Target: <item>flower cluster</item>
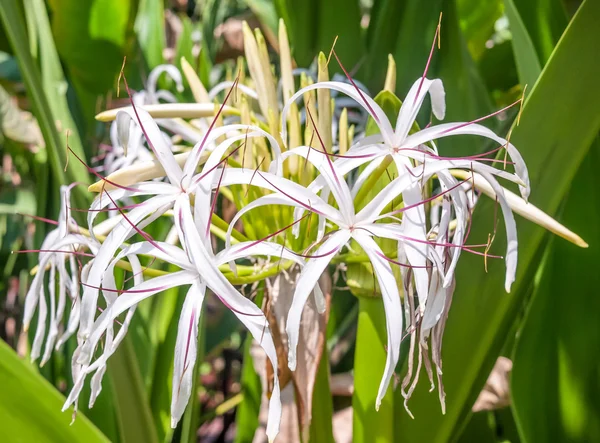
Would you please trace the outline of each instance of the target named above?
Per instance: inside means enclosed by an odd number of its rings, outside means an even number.
[[[375,406],[379,407],[398,362],[403,334],[411,333],[409,372],[401,386],[407,399],[417,382],[411,378],[415,345],[434,385],[431,361],[435,365],[442,404],[444,395],[441,383],[441,339],[455,284],[455,270],[462,252],[491,257],[488,243],[474,246],[467,243],[476,189],[495,198],[503,214],[507,240],[505,288],[510,291],[517,265],[517,231],[511,207],[522,208],[530,192],[527,169],[516,147],[476,121],[436,124],[419,130],[415,120],[428,94],[435,119],[445,118],[444,90],[440,79],[417,78],[404,100],[393,124],[380,106],[348,76],[344,81],[329,81],[326,57],[320,54],[316,84],[303,72],[297,93],[286,34],[281,35],[281,82],[277,88],[263,38],[245,28],[247,66],[252,78],[246,79],[242,73],[208,91],[183,61],[184,72],[198,104],[178,104],[172,94],[156,90],[156,76],[164,70],[180,85],[182,76],[173,66],[154,71],[148,92],[131,95],[131,106],[108,112],[100,118],[114,121],[111,131],[113,145],[105,156],[102,171],[109,173],[89,189],[98,193],[87,213],[88,229],[80,228],[72,218],[69,199],[70,187],[63,187],[62,206],[58,226],[43,243],[37,273],[27,297],[24,325],[28,326],[37,308],[38,324],[31,355],[36,360],[40,354],[49,314],[50,321],[42,363],[75,332],[78,344],[72,361],[74,384],[64,407],[76,405],[87,377],[91,376],[91,405],[98,396],[107,362],[122,340],[139,303],[177,285],[189,287],[180,316],[174,362],[171,415],[173,428],[180,419],[191,395],[200,315],[207,288],[238,318],[261,346],[277,373],[278,353],[264,313],[253,301],[243,296],[233,283],[260,281],[294,265],[301,268],[286,323],[289,348],[288,367],[294,371],[302,310],[312,295],[320,312],[326,310],[318,280],[335,257],[347,250],[370,262],[385,309],[388,355]],[[444,157],[438,152],[435,140],[453,135],[473,135],[491,139],[499,147],[491,152],[465,157]],[[278,378],[274,376],[267,433],[271,440],[277,435],[281,412]],[[224,202],[235,205],[237,212],[228,224],[215,211]],[[149,235],[157,220],[171,227],[161,241]],[[497,178],[514,183],[520,190],[522,198],[502,188]],[[157,270],[154,262],[174,264],[180,270],[168,272]],[[332,91],[342,95],[343,110],[332,106]],[[131,277],[117,284],[116,267],[130,272]],[[367,135],[363,116],[368,115],[377,130]],[[71,300],[66,329],[62,325],[67,297]],[[261,266],[242,266],[235,261],[253,259]],[[173,140],[188,142],[194,146],[176,148]],[[504,151],[504,161],[489,156]],[[108,212],[115,215],[97,224]],[[243,221],[244,233],[235,228]],[[382,181],[391,170],[394,176]]]

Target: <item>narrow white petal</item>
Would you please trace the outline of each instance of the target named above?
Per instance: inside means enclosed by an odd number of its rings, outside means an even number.
[[[323,213],[330,220],[339,225],[344,223],[340,212],[324,201],[316,194],[304,187],[292,181],[270,173],[261,172],[255,174],[253,170],[237,168],[225,168],[221,186],[230,186],[236,184],[249,184],[271,190],[306,208],[311,208],[314,212]]]
[[[81,310],[81,325],[79,333],[84,340],[89,332],[92,325],[94,316],[96,312],[97,303],[98,287],[100,287],[103,274],[117,250],[123,243],[130,233],[134,230],[131,224],[136,225],[149,215],[157,211],[165,205],[173,200],[172,196],[169,195],[165,196],[157,196],[145,202],[144,204],[133,209],[128,214],[128,220],[122,220],[110,233],[98,251],[90,272],[89,278],[83,293]]]
[[[405,207],[417,205],[402,212],[402,224],[404,235],[409,238],[416,239],[405,250],[408,261],[413,268],[416,289],[419,301],[419,308],[422,313],[425,308],[428,295],[429,281],[429,273],[426,267],[429,247],[427,243],[427,231],[425,210],[425,206],[419,203],[423,201],[421,183],[417,182],[406,188],[402,193],[403,201]],[[410,168],[410,161],[399,156],[393,156],[399,172],[401,171],[407,160]]]
[[[437,125],[422,130],[406,138],[401,147],[404,148],[410,148],[418,146],[429,141],[449,136],[458,135],[476,135],[488,138],[506,147],[510,158],[514,163],[515,172],[525,186],[520,185],[520,191],[526,201],[530,192],[530,187],[528,171],[524,161],[518,150],[504,138],[498,136],[492,131],[484,126],[473,123],[456,122]]]
[[[148,144],[152,146],[157,159],[163,167],[171,183],[177,186],[180,182],[183,174],[181,169],[177,162],[171,149],[166,143],[158,126],[148,112],[141,108],[136,107],[135,110],[131,107],[122,109],[117,115],[122,112],[127,113],[135,123],[143,127],[146,135]],[[122,118],[120,121],[124,121]]]
[[[284,107],[282,113],[282,121],[285,122],[291,105],[305,93],[314,90],[322,88],[334,90],[341,92],[352,98],[367,111],[376,122],[386,143],[391,144],[394,131],[385,113],[373,99],[363,92],[359,93],[353,86],[340,82],[328,81],[330,82],[319,82],[301,89],[290,98]],[[287,125],[282,123],[282,139],[287,140]]]
[[[419,78],[412,86],[404,101],[403,102],[397,119],[394,138],[394,146],[400,144],[406,137],[416,119],[418,113],[428,92],[431,96],[432,110],[436,118],[443,119],[445,115],[445,94],[442,82],[439,78],[432,80]]]
[[[191,286],[186,296],[179,320],[177,337],[175,347],[174,368],[172,386],[171,417],[171,425],[174,429],[184,412],[192,391],[194,367],[196,363],[198,336],[198,326],[201,314],[201,310],[205,294],[206,286],[197,279]]]
[[[187,251],[206,284],[240,320],[248,329],[253,336],[262,346],[273,365],[274,370],[277,375],[277,357],[274,344],[266,318],[260,309],[251,301],[240,294],[229,282],[217,267],[213,257],[205,248],[200,238],[200,234],[196,229],[192,215],[188,196],[184,194],[177,200],[175,208],[175,221]],[[278,378],[275,376],[273,393],[270,401],[269,416],[267,427],[267,434],[270,439],[274,439],[278,432],[281,413],[280,395]]]
[[[347,243],[350,238],[350,232],[347,230],[341,230],[334,233],[312,254],[317,257],[308,259],[297,280],[292,304],[287,319],[286,331],[288,336],[289,355],[288,356],[288,365],[291,370],[295,370],[296,364],[296,351],[299,335],[301,316],[306,301],[317,284],[320,277],[338,251]]]
[[[383,253],[375,241],[366,233],[362,231],[355,231],[352,236],[360,245],[369,257],[375,273],[382,295],[385,310],[388,345],[387,343],[388,352],[384,372],[377,396],[376,403],[376,409],[378,409],[387,390],[399,358],[403,327],[403,314],[396,280],[393,273],[389,262],[379,255]]]
[[[332,192],[342,214],[345,219],[348,224],[354,217],[354,209],[353,200],[348,186],[341,171],[337,170],[334,162],[330,159],[328,159],[327,154],[306,146],[300,146],[284,153],[282,156],[283,160],[292,155],[297,155],[302,157],[315,166],[326,182],[329,190]]]

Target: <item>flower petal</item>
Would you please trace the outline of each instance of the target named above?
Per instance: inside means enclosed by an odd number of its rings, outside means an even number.
[[[181,242],[185,243],[187,252],[206,284],[238,318],[242,322],[257,341],[261,344],[272,364],[276,375],[277,373],[277,356],[274,344],[266,318],[260,309],[251,301],[240,294],[231,284],[220,271],[214,261],[214,257],[206,250],[201,239],[201,234],[197,231],[192,214],[188,194],[182,194],[178,199],[175,206],[175,222],[181,237]],[[278,433],[281,414],[280,392],[278,377],[275,376],[273,392],[270,400],[269,417],[267,427],[267,435],[272,441]]]
[[[418,146],[432,140],[455,135],[478,135],[496,141],[499,145],[503,145],[507,148],[508,154],[513,162],[516,174],[523,183],[520,187],[521,194],[526,201],[530,192],[530,187],[528,171],[524,161],[518,150],[504,138],[498,136],[492,131],[484,126],[478,124],[466,122],[456,122],[437,125],[422,130],[406,138],[401,147],[406,149]]]
[[[188,403],[192,391],[194,368],[196,362],[198,338],[198,326],[201,314],[201,310],[206,290],[206,285],[197,278],[192,284],[186,296],[178,324],[178,330],[175,348],[174,367],[172,387],[171,416],[171,427],[175,428],[181,417]]]
[[[288,337],[289,348],[288,365],[291,371],[295,370],[296,364],[296,351],[298,343],[301,316],[305,304],[310,294],[316,286],[321,275],[335,255],[350,239],[350,232],[344,229],[333,233],[317,250],[315,253],[316,258],[310,258],[302,270],[296,284],[296,288],[292,304],[288,315],[286,329]]]
[[[169,179],[172,184],[180,184],[183,173],[178,164],[170,147],[166,144],[162,134],[157,124],[147,111],[141,108],[135,107],[131,107],[122,109],[117,115],[125,112],[130,118],[138,124],[143,131],[146,137],[148,143],[152,149],[157,159],[163,167]],[[117,124],[125,125],[126,119],[123,117],[118,117]],[[123,133],[120,129],[118,132]]]
[[[416,119],[418,113],[428,92],[431,98],[432,110],[436,118],[442,120],[445,115],[445,92],[441,79],[430,80],[426,78],[418,78],[413,84],[402,104],[396,123],[393,146],[398,146],[406,138]]]
[[[376,409],[378,410],[382,399],[386,393],[397,363],[399,358],[403,327],[403,314],[396,280],[389,262],[382,257],[383,253],[378,245],[367,233],[360,231],[355,231],[352,236],[360,245],[368,256],[373,267],[382,295],[385,311],[388,343],[387,348],[388,352],[384,372],[377,396],[376,403]]]
[[[365,93],[358,93],[356,89],[352,86],[341,82],[330,81],[328,82],[319,82],[301,89],[290,98],[284,107],[282,113],[282,122],[286,122],[287,114],[291,105],[305,93],[314,90],[324,88],[338,91],[343,93],[355,100],[360,105],[364,107],[378,124],[382,136],[386,142],[391,145],[392,138],[394,133],[391,125],[385,113],[375,101]],[[282,123],[282,139],[287,141],[287,125]]]

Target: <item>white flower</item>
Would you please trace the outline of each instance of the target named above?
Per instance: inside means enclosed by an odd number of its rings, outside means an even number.
[[[130,207],[99,248],[86,280],[81,309],[81,323],[78,335],[80,344],[74,355],[76,379],[75,385],[65,404],[65,409],[77,401],[87,375],[92,373],[92,404],[101,389],[100,384],[108,357],[113,353],[126,332],[128,323],[137,305],[140,301],[166,289],[181,285],[190,285],[181,317],[176,350],[172,410],[173,427],[179,421],[191,392],[191,368],[195,362],[197,325],[206,288],[210,288],[238,317],[261,344],[276,369],[278,364],[275,348],[263,313],[254,303],[241,295],[228,281],[219,269],[219,260],[235,256],[236,249],[229,249],[226,254],[214,256],[209,231],[213,209],[212,194],[214,188],[220,185],[224,169],[218,168],[226,151],[235,143],[253,137],[266,137],[271,143],[275,159],[272,170],[279,173],[281,169],[279,147],[274,138],[259,128],[245,125],[231,125],[209,130],[201,142],[194,146],[183,167],[179,166],[171,151],[160,135],[159,127],[145,111],[134,107],[127,111],[129,116],[137,119],[154,154],[166,173],[168,182],[143,182],[101,193],[93,203],[87,219],[91,228],[99,210],[124,198],[139,196],[151,197],[143,202]],[[174,221],[183,249],[149,238],[141,229],[172,208]],[[136,256],[143,253],[179,265],[181,271],[143,281],[141,268]],[[120,258],[129,258],[136,278],[134,288],[119,291],[114,284],[113,267]],[[278,431],[281,409],[279,399],[279,386],[276,380],[272,397],[268,431],[270,438],[274,438]],[[219,137],[237,130],[238,135],[228,137],[215,148],[204,165],[201,173],[196,173],[202,150]],[[128,316],[115,337],[112,330],[115,319],[126,310]],[[126,247],[123,242],[136,233],[142,235],[147,241]],[[101,289],[108,307],[96,318],[98,296]],[[103,355],[92,362],[95,350],[102,336],[106,337]],[[243,254],[264,253],[265,246],[255,245]],[[243,178],[239,183],[247,183],[249,178]],[[119,254],[115,255],[119,248],[124,248]]]
[[[79,325],[80,298],[79,289],[79,256],[93,256],[97,251],[100,244],[83,235],[75,233],[77,229],[77,225],[71,217],[70,202],[70,193],[72,186],[61,186],[61,208],[57,223],[57,228],[49,232],[40,249],[38,269],[26,296],[23,321],[25,331],[29,328],[31,321],[37,309],[38,315],[36,332],[31,351],[31,360],[35,361],[40,356],[45,337],[45,348],[40,365],[44,365],[49,359],[54,348],[58,350],[69,337],[74,334]],[[59,331],[63,325],[63,319],[67,305],[67,295],[71,306],[66,329],[62,335],[58,337]],[[49,317],[50,321],[46,337],[46,323]],[[49,313],[46,298],[47,292],[49,297]],[[81,271],[84,272],[90,265],[86,264]]]

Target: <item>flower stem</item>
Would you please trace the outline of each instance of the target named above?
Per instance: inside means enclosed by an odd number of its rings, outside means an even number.
[[[388,391],[382,400],[380,410],[376,412],[375,405],[376,397],[386,361],[386,321],[382,298],[373,297],[359,297],[359,311],[354,370],[354,392],[352,401],[353,411],[353,442],[358,443],[385,443],[393,441],[394,431],[394,411],[392,390],[388,388]]]

